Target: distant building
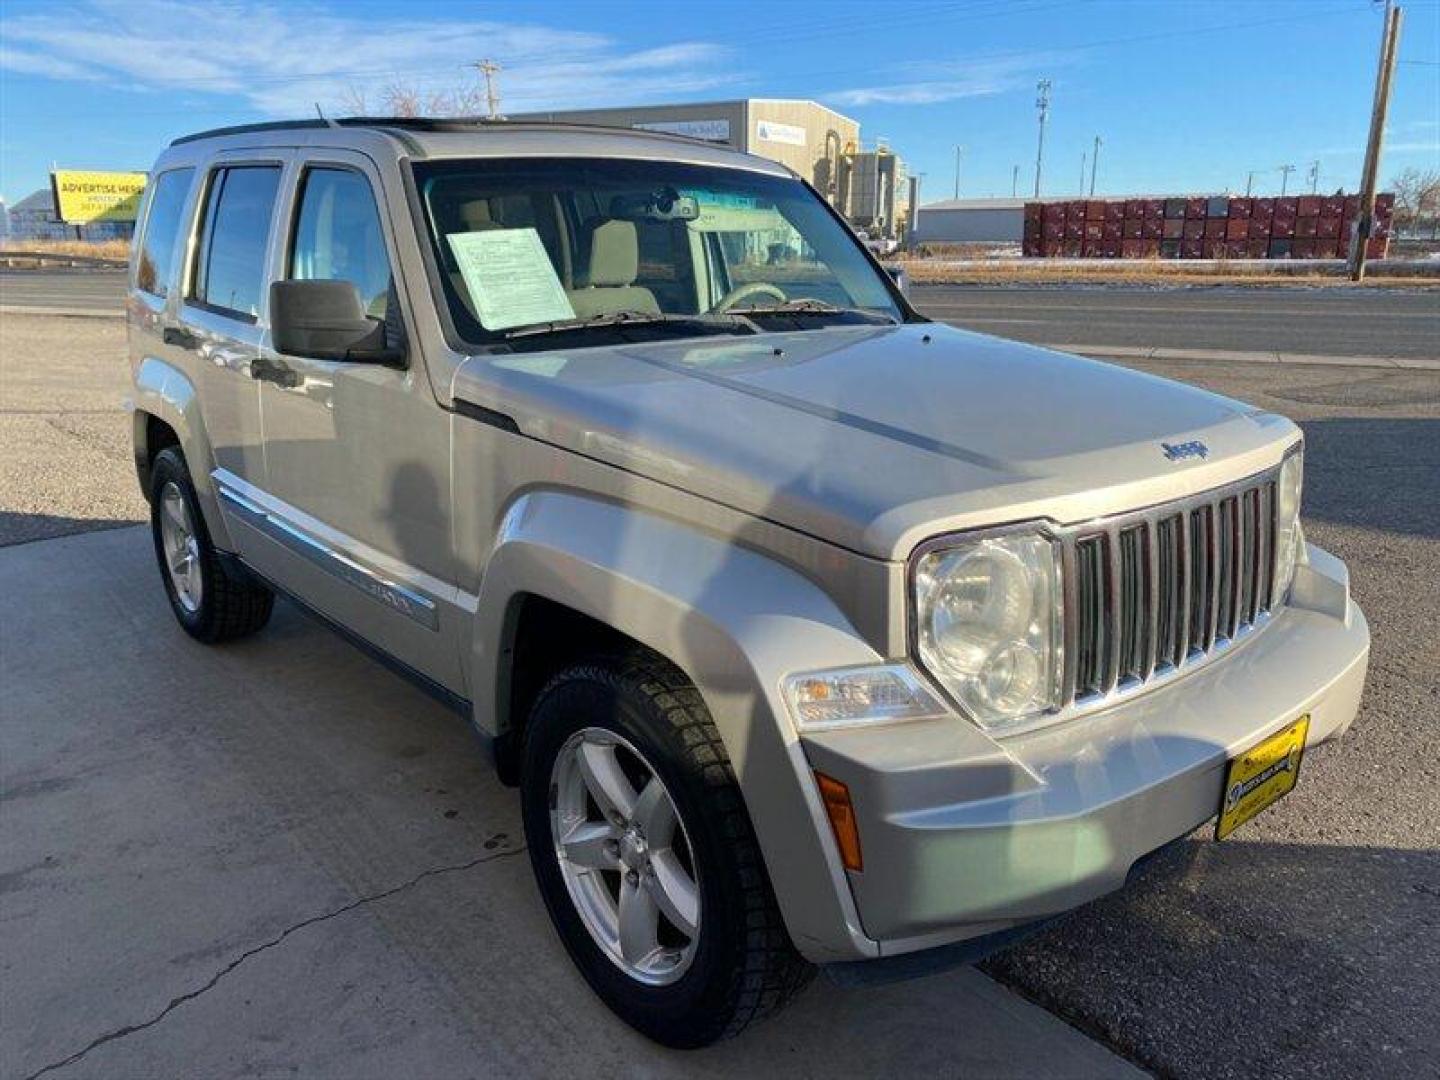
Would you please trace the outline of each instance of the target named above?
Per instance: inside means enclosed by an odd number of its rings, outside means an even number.
[[[55,213],[54,195],[48,187],[36,191],[8,208],[8,227],[6,238],[12,240],[75,240],[98,241],[114,239],[130,239],[134,225],[129,222],[97,222],[80,226],[70,225],[58,220]]]
[[[921,205],[916,220],[916,239],[921,243],[1021,243],[1023,236],[1024,207],[1027,200],[1020,198],[977,198],[973,199],[952,199]]]
[[[727,101],[535,112],[510,115],[509,119],[584,123],[665,132],[714,142],[779,162],[801,175],[856,225],[876,236],[892,235],[897,219],[904,216],[903,165],[889,149],[862,150],[858,122],[811,100],[750,98]]]

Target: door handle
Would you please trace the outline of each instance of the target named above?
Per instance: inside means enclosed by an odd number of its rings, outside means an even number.
[[[294,369],[277,359],[263,355],[258,355],[250,362],[250,374],[254,380],[271,381],[282,387],[293,388],[299,384],[299,375]]]
[[[162,338],[164,344],[187,349],[196,349],[200,343],[200,339],[197,335],[182,327],[168,326],[163,329]]]

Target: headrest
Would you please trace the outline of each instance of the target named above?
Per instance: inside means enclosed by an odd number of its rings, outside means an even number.
[[[478,231],[499,228],[499,224],[492,219],[488,199],[476,199],[459,204],[459,217],[468,231]]]
[[[615,219],[603,219],[586,225],[589,236],[589,258],[587,284],[592,287],[622,287],[631,285],[638,275],[638,244],[635,224],[630,221]]]

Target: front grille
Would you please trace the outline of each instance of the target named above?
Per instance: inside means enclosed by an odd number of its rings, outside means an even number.
[[[1199,496],[1072,529],[1067,541],[1068,618],[1065,706],[1088,704],[1112,694],[1142,687],[1205,659],[1253,630],[1268,617],[1274,560],[1275,477],[1274,473]]]

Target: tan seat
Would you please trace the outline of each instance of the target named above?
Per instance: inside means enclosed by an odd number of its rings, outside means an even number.
[[[576,315],[581,318],[624,311],[636,311],[659,314],[660,308],[650,289],[634,285],[638,272],[638,243],[635,223],[623,220],[607,219],[587,224],[584,228],[589,254],[587,268],[577,288],[567,291]]]

